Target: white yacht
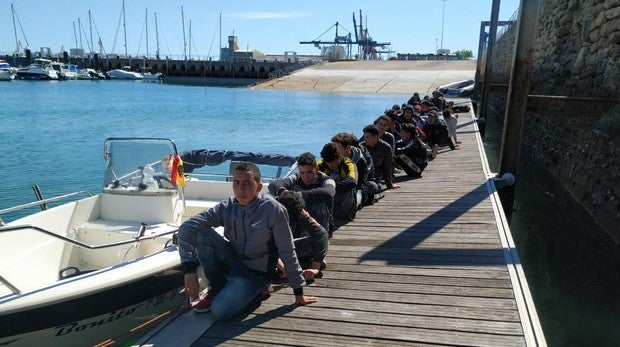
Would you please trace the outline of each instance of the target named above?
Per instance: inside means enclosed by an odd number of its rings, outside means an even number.
[[[78,78],[78,72],[77,65],[73,64],[65,64],[57,62],[52,62],[51,67],[57,72],[58,76],[59,79],[66,80],[74,80]]]
[[[107,72],[108,76],[113,79],[139,80],[143,79],[143,75],[140,73],[131,71],[129,66],[125,66],[121,69],[117,69],[111,70]]]
[[[23,68],[19,68],[16,73],[18,78],[23,79],[35,79],[56,80],[60,78],[56,70],[53,69],[51,65],[53,63],[50,59],[38,58],[32,64],[28,66]]]
[[[10,66],[10,64],[3,60],[0,60],[0,80],[14,80],[16,75],[16,70],[15,68]]]

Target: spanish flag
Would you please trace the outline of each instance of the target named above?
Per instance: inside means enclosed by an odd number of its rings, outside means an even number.
[[[178,155],[175,155],[173,161],[171,173],[171,182],[176,185],[183,187],[185,186],[185,179],[184,172],[183,163],[181,159]]]

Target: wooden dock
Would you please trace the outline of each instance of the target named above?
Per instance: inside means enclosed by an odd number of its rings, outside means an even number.
[[[294,309],[291,305],[294,299],[290,287],[278,290],[258,308],[246,317],[229,322],[215,322],[192,346],[233,345],[253,346],[274,345],[351,346],[365,345],[384,346],[465,345],[472,346],[546,346],[545,340],[514,245],[490,177],[477,126],[472,114],[460,114],[458,136],[462,143],[462,150],[441,149],[437,159],[430,162],[421,179],[409,180],[406,176],[396,175],[401,189],[387,191],[384,198],[374,205],[362,208],[354,221],[340,227],[331,240],[324,276],[305,289],[305,294],[319,297],[318,303]]]

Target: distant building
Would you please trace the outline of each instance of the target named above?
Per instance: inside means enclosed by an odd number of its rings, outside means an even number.
[[[255,50],[240,50],[238,45],[236,36],[228,36],[228,47],[220,49],[220,61],[237,62],[246,62],[259,59],[265,59],[265,54],[259,51]]]

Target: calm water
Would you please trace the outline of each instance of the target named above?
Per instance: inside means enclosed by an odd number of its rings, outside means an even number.
[[[612,240],[574,200],[567,191],[551,178],[549,173],[533,165],[528,153],[522,153],[518,170],[519,183],[516,189],[514,211],[510,226],[532,293],[547,341],[550,346],[620,346],[620,249]],[[496,171],[501,133],[499,119],[490,116],[487,126],[485,147],[492,170]]]
[[[140,137],[164,137],[174,139],[180,150],[206,148],[278,152],[296,155],[308,150],[316,154],[335,132],[345,131],[359,134],[362,128],[392,104],[406,101],[404,95],[348,95],[311,92],[276,91],[183,86],[120,81],[66,81],[62,82],[17,81],[0,84],[0,173],[3,179],[0,189],[0,209],[35,200],[31,185],[40,185],[45,197],[81,190],[100,191],[103,170],[102,145],[105,138],[113,136]],[[520,170],[520,187],[517,191],[516,210],[511,226],[549,345],[554,346],[617,346],[620,339],[619,251],[587,215],[583,214],[562,189],[530,165]],[[497,158],[499,131],[491,120],[487,126],[486,146],[489,159]]]
[[[323,145],[337,132],[344,131],[359,134],[364,126],[372,122],[377,116],[396,102],[401,103],[404,96],[347,96],[340,94],[185,86],[124,81],[15,81],[0,84],[1,105],[0,112],[0,172],[5,179],[0,188],[0,209],[35,200],[31,185],[40,185],[45,198],[79,190],[100,191],[103,170],[102,143],[108,137],[162,137],[174,139],[179,150],[208,148],[287,153],[295,155],[308,151],[318,154]]]

